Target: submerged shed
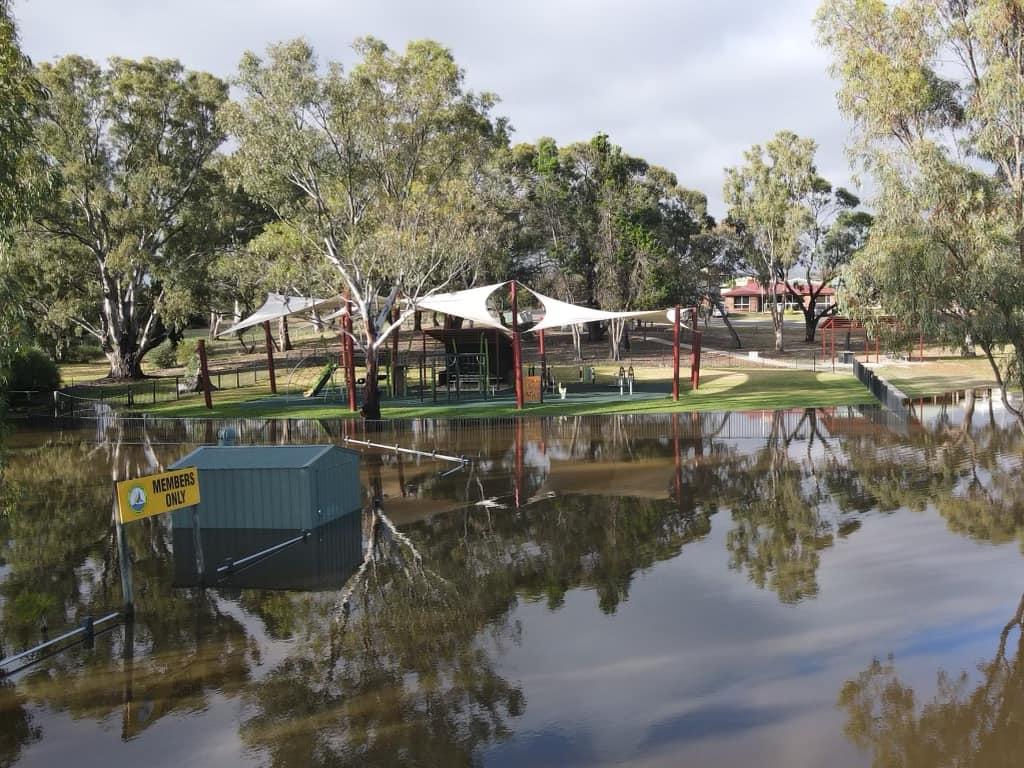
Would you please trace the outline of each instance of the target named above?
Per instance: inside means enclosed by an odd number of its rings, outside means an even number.
[[[296,446],[201,446],[173,464],[171,468],[195,466],[198,470],[201,499],[199,507],[202,528],[302,530],[311,529],[350,513],[359,511],[362,506],[358,452],[329,445],[300,445]],[[187,508],[173,512],[174,528],[191,526],[191,513]]]

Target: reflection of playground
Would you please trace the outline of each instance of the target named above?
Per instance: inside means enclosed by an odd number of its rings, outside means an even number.
[[[245,745],[267,763],[296,766],[352,759],[383,763],[400,753],[429,764],[464,764],[511,731],[527,704],[516,678],[503,679],[491,633],[516,640],[509,608],[525,597],[556,607],[579,586],[594,592],[599,609],[611,613],[626,598],[637,571],[674,555],[721,524],[732,565],[787,603],[816,596],[817,554],[856,529],[858,511],[930,503],[953,524],[952,504],[975,493],[986,510],[1002,510],[992,530],[981,531],[965,506],[963,534],[993,542],[1014,537],[1021,528],[1018,474],[1001,472],[1001,456],[1019,464],[1021,433],[987,424],[965,433],[961,409],[929,428],[885,430],[887,415],[874,409],[836,408],[823,411],[525,420],[504,424],[420,422],[390,431],[386,440],[427,449],[443,446],[474,457],[473,467],[458,470],[385,452],[367,454],[364,481],[378,482],[393,527],[356,514],[376,550],[350,616],[335,623],[339,580],[360,562],[340,562],[317,550],[317,539],[300,542],[211,589],[197,590],[177,574],[171,590],[169,559],[178,567],[178,532],[152,525],[138,528],[140,613],[131,634],[107,633],[87,655],[59,659],[0,694],[0,707],[21,746],[50,733],[47,708],[104,724],[123,707],[123,737],[134,738],[163,718],[191,718],[200,733],[202,712],[227,706],[245,710],[237,726]],[[923,711],[875,710],[864,744],[903,757],[902,766],[1013,765],[1021,701],[1019,615],[1005,629],[996,659],[983,667],[984,684],[941,694]],[[88,473],[108,474],[104,451],[134,473],[176,457],[181,448],[158,447],[180,435],[213,436],[224,423],[112,420],[88,427],[105,445],[89,450]],[[45,569],[32,568],[20,550],[9,560],[14,575],[34,590],[59,592],[60,609],[73,616],[92,609],[100,591],[79,588],[82,561],[99,547],[46,554]],[[338,442],[334,423],[243,420],[243,440]],[[882,666],[850,689],[850,707],[885,705],[888,690],[900,707],[914,692]],[[265,531],[222,531],[231,558],[273,543]],[[70,538],[102,537],[109,515],[101,510],[85,524],[65,526]],[[41,518],[23,521],[14,539],[55,543]],[[351,547],[357,531],[323,528],[323,547]],[[85,461],[66,447],[52,461],[82,475]],[[941,754],[914,741],[924,733],[948,751]],[[54,489],[41,484],[32,497],[52,503]],[[73,503],[84,504],[82,489],[63,482]],[[23,482],[41,472],[21,466],[12,474]],[[218,544],[210,540],[208,560],[216,566]],[[0,606],[10,634],[11,602]],[[315,591],[299,594],[276,590],[285,586]],[[145,435],[137,448],[120,442]]]

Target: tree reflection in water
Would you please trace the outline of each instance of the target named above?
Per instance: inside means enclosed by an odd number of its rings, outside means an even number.
[[[522,687],[498,673],[501,651],[522,638],[513,613],[522,600],[560,611],[574,589],[605,614],[617,612],[641,573],[707,535],[718,511],[730,512],[725,540],[731,566],[787,604],[816,597],[822,554],[837,538],[857,531],[862,512],[933,507],[960,534],[997,543],[1020,537],[1024,525],[1017,472],[1023,447],[1019,429],[991,423],[969,429],[948,421],[896,435],[828,412],[771,413],[764,438],[754,448],[728,440],[729,414],[693,414],[644,436],[632,434],[629,420],[560,422],[558,434],[522,424],[504,445],[493,434],[479,438],[494,449],[466,473],[447,476],[368,454],[365,459],[372,496],[381,496],[385,468],[401,493],[446,500],[442,513],[396,528],[382,513],[365,512],[366,560],[346,595],[241,589],[174,590],[171,583],[169,529],[155,519],[130,528],[136,563],[138,615],[131,659],[118,631],[99,636],[92,651],[59,655],[0,691],[3,728],[0,763],[13,762],[47,725],[34,706],[102,722],[121,709],[126,739],[173,713],[202,713],[215,693],[245,703],[241,739],[260,759],[275,765],[352,764],[454,765],[472,763],[487,746],[510,736],[527,703]],[[59,628],[117,603],[119,584],[112,554],[109,478],[144,472],[169,458],[146,444],[128,450],[114,433],[99,447],[55,446],[21,452],[6,475],[27,503],[0,523],[0,558],[7,569],[0,587],[0,639],[7,653],[39,639],[40,623]],[[932,722],[905,705],[909,690],[896,679],[893,663],[878,663],[844,690],[844,706],[864,714],[862,744],[894,743]],[[1018,652],[1008,661],[1003,650],[983,670],[990,687],[969,692],[967,681],[946,680],[932,709],[980,743],[1002,724],[967,730],[968,710],[998,693],[1005,701],[997,716],[1011,723],[1019,702]],[[884,732],[872,718],[891,710],[900,726]],[[632,480],[647,468],[653,489]],[[502,510],[475,504],[500,497]],[[906,766],[960,764],[954,762],[892,763]],[[1016,638],[1019,616],[1003,637]],[[269,646],[275,651],[273,665],[263,659]],[[569,478],[554,492],[558,472]]]
[[[963,672],[955,676],[941,670],[937,677],[937,694],[921,707],[913,688],[900,680],[892,656],[884,662],[877,659],[855,679],[846,682],[839,695],[838,705],[846,714],[845,734],[858,748],[872,753],[872,764],[877,768],[1010,768],[1020,765],[1024,754],[1024,596],[1016,613],[1001,631],[996,657],[978,665],[978,677]]]

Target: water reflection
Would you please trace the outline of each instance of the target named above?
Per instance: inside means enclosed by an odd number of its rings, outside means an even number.
[[[885,662],[875,659],[867,669],[845,683],[839,695],[838,704],[846,713],[845,734],[856,746],[872,755],[872,766],[900,768],[938,768],[949,766],[996,768],[1019,766],[1024,747],[1024,610],[1023,598],[1016,612],[999,634],[996,656],[977,665],[977,674],[938,672],[935,695],[923,705],[913,686],[900,680],[895,660],[890,656]]]
[[[146,754],[153,764],[192,762],[281,765],[368,764],[457,765],[478,762],[591,763],[603,756],[558,731],[533,739],[539,719],[590,734],[627,727],[631,717],[613,725],[580,678],[569,678],[556,693],[536,679],[545,659],[580,644],[582,658],[628,626],[632,636],[604,647],[602,664],[657,670],[666,687],[620,677],[621,694],[645,702],[615,758],[678,762],[700,741],[707,764],[763,756],[772,732],[789,732],[813,716],[815,733],[842,734],[822,707],[799,706],[811,689],[843,688],[843,711],[876,729],[848,734],[883,765],[943,765],[939,762],[887,762],[891,743],[925,733],[912,690],[897,736],[874,719],[908,697],[891,664],[878,663],[858,677],[865,660],[897,646],[867,630],[850,635],[842,653],[829,644],[788,641],[778,634],[856,596],[866,626],[883,626],[882,612],[914,611],[916,598],[838,579],[830,558],[854,568],[878,554],[879,539],[933,515],[956,536],[941,545],[967,554],[994,577],[961,584],[987,606],[1007,600],[998,577],[1020,560],[974,550],[973,540],[997,545],[1021,538],[1021,430],[973,402],[918,413],[909,423],[869,409],[548,420],[482,428],[427,422],[392,437],[404,446],[471,456],[469,468],[386,453],[368,453],[363,461],[366,512],[206,587],[196,578],[191,533],[157,517],[130,526],[137,592],[136,624],[97,636],[93,647],[58,655],[0,686],[0,764],[38,764],[75,754],[67,722],[95,724],[103,734],[115,720],[125,761]],[[0,523],[0,644],[7,655],[120,602],[111,525],[111,480],[167,466],[217,430],[220,424],[121,420],[113,417],[15,437],[5,480],[19,501]],[[330,422],[272,423],[252,420],[238,425],[243,440],[275,443],[340,442],[348,425]],[[770,710],[720,697],[763,664],[783,672],[792,705]],[[287,531],[208,531],[201,542],[209,564],[288,539]],[[920,552],[907,551],[887,568],[926,566],[938,532],[925,527]],[[673,659],[653,668],[647,658],[675,659],[677,620],[696,632],[687,665]],[[1006,674],[993,687],[1005,694],[1001,718],[1020,718],[1024,709]],[[758,628],[737,656],[724,660],[740,625]],[[587,701],[581,712],[549,703],[572,691]],[[794,653],[831,674],[824,686],[790,656]],[[943,633],[961,617],[936,613],[928,618]],[[189,726],[192,738],[165,742],[178,723]],[[838,744],[834,764],[863,764]],[[991,669],[1016,666],[1001,649]],[[362,559],[350,546],[358,538],[367,543]],[[699,681],[720,664],[717,682]]]

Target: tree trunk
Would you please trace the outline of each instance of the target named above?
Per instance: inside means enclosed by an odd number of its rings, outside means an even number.
[[[805,342],[812,342],[815,340],[816,330],[820,317],[816,315],[815,311],[813,309],[809,310],[805,309],[803,311],[805,323]]]
[[[133,352],[129,352],[123,353],[119,350],[114,350],[105,353],[110,365],[109,377],[113,379],[120,379],[135,380],[145,378],[141,368],[141,356]]]
[[[784,338],[783,334],[784,326],[784,318],[783,311],[777,308],[777,304],[773,303],[771,314],[773,325],[775,340],[775,351],[779,353],[784,352]]]
[[[289,351],[293,349],[290,340],[288,320],[287,317],[280,317],[279,324],[280,351]]]
[[[360,412],[365,420],[381,420],[381,412],[380,395],[378,383],[378,364],[376,354],[374,350],[366,355],[366,378],[363,393],[363,402]]]
[[[723,321],[730,333],[733,339],[737,349],[742,348],[742,342],[737,332],[728,317],[726,308],[720,300],[715,300],[714,303],[718,308]]]

